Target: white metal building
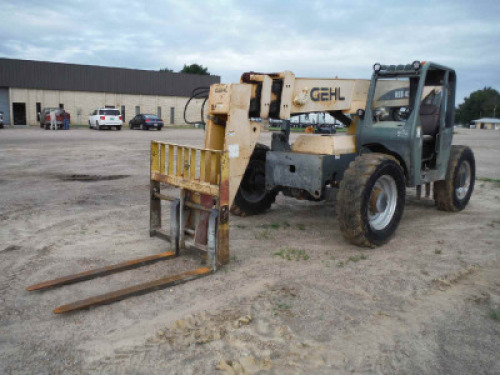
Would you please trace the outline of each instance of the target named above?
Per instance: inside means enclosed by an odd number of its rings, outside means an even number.
[[[56,107],[63,108],[71,114],[71,124],[87,124],[89,115],[95,109],[108,106],[120,109],[125,123],[138,113],[157,114],[164,120],[166,126],[184,124],[183,113],[185,104],[192,90],[198,87],[207,87],[212,84],[220,82],[220,76],[176,73],[95,66],[0,58],[0,110],[4,115],[4,122],[8,125],[39,125],[39,112],[46,107]],[[199,106],[193,105],[187,119],[200,119]]]
[[[473,120],[472,123],[476,125],[476,129],[500,130],[500,119],[494,118],[480,118],[482,119]]]

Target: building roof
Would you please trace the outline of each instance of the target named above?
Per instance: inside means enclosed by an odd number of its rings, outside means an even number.
[[[478,123],[476,122],[483,123],[500,123],[500,119],[496,118],[480,118],[482,119],[473,120],[474,123]]]
[[[114,93],[171,96],[189,96],[194,88],[206,86],[220,82],[220,77],[213,75],[202,75],[144,70],[110,67],[49,62],[0,58],[0,86],[20,88],[72,91],[107,92]]]

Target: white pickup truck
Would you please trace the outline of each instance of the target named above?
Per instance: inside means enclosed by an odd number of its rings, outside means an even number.
[[[89,118],[89,128],[91,129],[93,128],[98,130],[107,129],[111,129],[112,126],[117,130],[121,130],[123,122],[121,114],[118,109],[108,108],[102,108],[94,110]]]

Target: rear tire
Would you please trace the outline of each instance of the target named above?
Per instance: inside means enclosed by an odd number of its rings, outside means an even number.
[[[231,213],[238,216],[248,216],[262,213],[269,209],[274,202],[278,192],[277,190],[267,191],[265,185],[265,170],[266,154],[269,149],[266,145],[257,144],[253,152],[237,193],[235,197],[234,203],[231,209]]]
[[[393,156],[377,153],[370,153],[359,156],[349,165],[340,184],[337,201],[337,213],[341,232],[345,239],[358,246],[374,247],[382,245],[388,242],[396,230],[398,226],[404,211],[406,187],[404,174],[398,161]]]
[[[467,205],[473,192],[475,180],[475,159],[472,150],[466,146],[454,146],[451,147],[449,162],[447,170],[445,180],[436,181],[434,184],[434,197],[437,208],[443,211],[450,211],[454,212],[463,210]]]

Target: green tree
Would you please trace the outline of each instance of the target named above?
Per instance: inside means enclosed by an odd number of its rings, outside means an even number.
[[[159,69],[159,72],[170,72],[168,73],[174,72],[172,69],[166,68],[163,68]]]
[[[472,121],[484,117],[495,117],[500,114],[500,93],[496,90],[490,87],[486,87],[482,89],[472,92],[469,97],[464,98],[464,102],[457,107],[456,114],[456,123],[459,123],[467,125]]]
[[[180,72],[181,73],[195,74],[204,75],[210,75],[210,74],[207,67],[203,67],[202,65],[196,64],[187,65],[185,64],[183,68]]]

